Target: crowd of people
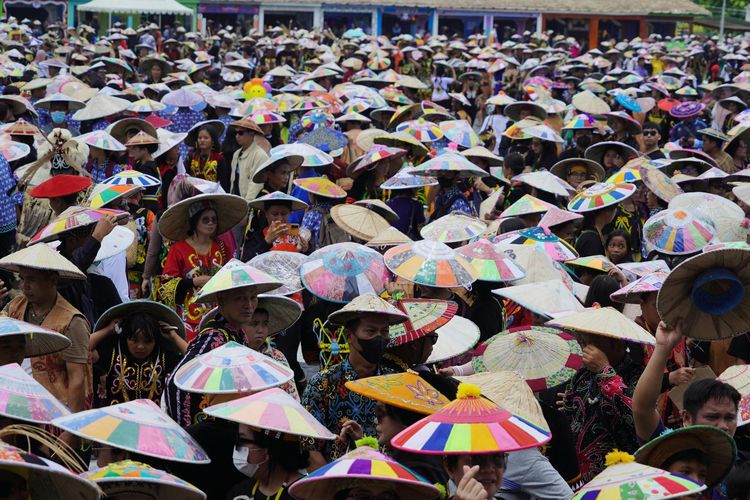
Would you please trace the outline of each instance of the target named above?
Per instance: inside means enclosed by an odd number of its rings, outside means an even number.
[[[355,29],[342,34],[270,26],[264,34],[213,25],[204,34],[150,24],[134,29],[116,23],[105,34],[85,24],[68,29],[9,18],[0,22],[0,308],[0,499],[414,500],[419,499],[750,499],[750,293],[750,110],[750,38],[688,36],[604,41],[593,50],[554,32],[517,34],[500,41],[483,36],[369,36]]]

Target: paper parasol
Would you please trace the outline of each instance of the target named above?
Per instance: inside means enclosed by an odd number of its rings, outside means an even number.
[[[557,329],[538,326],[525,326],[502,331],[484,342],[484,352],[472,359],[472,365],[476,372],[506,370],[517,373],[526,380],[532,391],[539,392],[564,383],[571,379],[582,366],[582,352],[580,346],[573,336]]]
[[[634,194],[636,190],[636,186],[628,183],[615,184],[609,183],[597,183],[581,192],[568,203],[568,210],[579,213],[592,211],[611,206],[619,203]]]
[[[32,423],[48,424],[54,419],[61,416],[70,415],[70,411],[45,388],[16,363],[12,363],[0,367],[0,416]]]
[[[265,292],[272,295],[290,295],[301,291],[304,287],[302,284],[300,276],[300,269],[303,263],[307,261],[308,257],[304,254],[295,252],[277,251],[269,251],[258,255],[248,262],[249,265],[267,274],[284,284],[279,288]]]
[[[736,204],[725,197],[703,192],[693,192],[678,195],[669,202],[669,209],[681,208],[694,210],[713,222],[716,229],[718,239],[723,242],[739,241],[746,240],[747,232],[742,226],[745,215],[742,209]]]
[[[339,204],[332,207],[330,211],[331,216],[336,224],[347,233],[360,240],[367,242],[391,226],[387,220],[374,211],[363,206],[352,204]]]
[[[433,347],[432,353],[427,360],[426,364],[438,363],[461,355],[473,348],[479,340],[480,336],[480,332],[479,328],[476,324],[469,320],[460,316],[454,316],[450,321],[443,326],[437,329],[438,337],[437,343]]]
[[[516,451],[540,446],[551,439],[551,434],[526,420],[513,415],[490,401],[481,397],[479,388],[470,384],[459,384],[457,399],[451,402],[437,412],[424,418],[397,434],[391,441],[391,446],[404,451],[422,454],[484,454]]]
[[[426,240],[440,241],[444,243],[466,242],[480,235],[485,231],[487,227],[486,223],[479,219],[468,215],[462,212],[453,212],[437,219],[422,227],[419,234]]]
[[[741,399],[738,405],[737,425],[740,426],[750,423],[750,365],[741,365],[731,366],[721,373],[717,379],[726,383],[732,386],[740,393]]]
[[[208,415],[246,425],[262,431],[268,431],[275,436],[284,435],[301,436],[325,440],[333,440],[337,437],[316,420],[302,405],[283,390],[278,388],[271,388],[261,392],[227,402],[210,406],[203,411]]]
[[[577,258],[578,254],[572,246],[559,238],[548,229],[538,226],[502,234],[494,237],[492,241],[502,249],[516,245],[533,246],[542,250],[554,260],[560,262],[564,262]]]
[[[716,230],[712,221],[696,211],[691,209],[667,209],[659,212],[645,222],[643,228],[643,237],[649,251],[654,250],[670,255],[687,255],[699,252],[704,247],[716,239]]]
[[[427,240],[421,240],[413,243],[403,244],[390,249],[384,255],[386,265],[395,274],[409,281],[422,285],[446,288],[451,288],[459,286],[468,287],[477,279],[476,272],[464,258],[442,242]]]
[[[626,453],[615,450],[608,454],[606,460],[608,467],[591,481],[582,487],[571,499],[576,500],[647,500],[656,498],[667,499],[689,496],[704,491],[707,487],[686,477],[635,462],[633,457]]]
[[[191,463],[210,463],[209,458],[200,446],[190,435],[171,419],[151,400],[139,399],[102,408],[83,411],[55,419],[53,425],[85,439],[93,441],[131,452],[172,461]]]
[[[105,180],[101,183],[113,185],[122,185],[126,184],[139,186],[146,188],[157,186],[161,184],[160,180],[152,176],[140,172],[136,170],[124,170]]]
[[[561,311],[582,311],[583,307],[571,290],[559,279],[516,285],[493,290],[494,294],[510,300],[540,316],[551,317]]]
[[[567,330],[571,330],[624,340],[641,344],[655,346],[655,337],[612,307],[590,309],[557,318],[546,323],[547,325]]]
[[[441,409],[449,403],[448,399],[417,374],[411,371],[407,372],[368,377],[346,382],[346,387],[351,391],[395,407],[422,414],[432,414]]]
[[[330,499],[335,497],[338,492],[358,487],[364,488],[381,486],[390,484],[398,490],[400,497],[429,500],[434,500],[440,496],[439,490],[415,472],[369,446],[361,446],[302,478],[292,484],[289,491],[293,497],[304,499]]]
[[[661,272],[657,271],[641,277],[616,291],[610,295],[611,299],[621,303],[634,304],[640,304],[643,300],[643,294],[652,293],[658,293],[668,275],[668,272]]]
[[[12,474],[24,479],[28,492],[25,498],[56,500],[76,499],[81,500],[97,500],[101,498],[102,492],[93,482],[78,476],[52,460],[31,453],[0,441],[0,468],[7,474]]]
[[[322,299],[338,303],[347,303],[357,296],[370,292],[378,295],[385,290],[385,286],[389,279],[389,274],[381,255],[376,251],[356,243],[338,243],[324,247],[313,252],[302,266],[300,272],[303,285],[312,293]]]
[[[404,299],[398,302],[398,307],[409,316],[409,320],[404,323],[391,325],[389,330],[390,344],[395,345],[401,345],[413,341],[430,334],[450,321],[455,315],[457,311],[457,304],[452,301],[427,299]]]
[[[284,384],[293,378],[293,373],[290,368],[271,358],[238,343],[231,341],[185,363],[174,373],[173,380],[177,387],[188,392],[207,394],[232,394],[256,392]]]
[[[475,271],[479,280],[497,282],[505,282],[518,280],[525,277],[526,273],[521,266],[499,249],[487,239],[478,239],[472,243],[460,247],[456,250],[458,254],[462,255]]]

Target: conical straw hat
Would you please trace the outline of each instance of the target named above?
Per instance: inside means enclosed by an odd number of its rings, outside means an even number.
[[[549,426],[545,419],[540,405],[531,389],[521,376],[511,371],[489,371],[457,378],[460,382],[473,384],[479,387],[483,395],[508,411],[528,421],[547,432],[550,432]]]
[[[365,245],[369,247],[384,248],[412,242],[413,240],[393,226],[387,228],[366,243]]]
[[[553,314],[562,311],[583,311],[583,307],[571,290],[559,279],[511,286],[493,290],[494,294],[510,300],[531,311],[543,317],[552,318]]]
[[[374,314],[381,315],[387,318],[391,324],[396,323],[402,323],[408,320],[409,316],[405,313],[373,293],[365,293],[353,299],[338,311],[332,313],[328,316],[328,320],[333,323],[343,325],[365,314]]]
[[[594,308],[557,318],[546,323],[547,325],[568,330],[613,338],[653,346],[655,345],[655,337],[612,307]]]
[[[75,265],[46,244],[39,244],[30,246],[6,256],[0,259],[0,268],[17,273],[23,268],[57,272],[61,278],[86,280],[86,275],[78,269]]]
[[[264,293],[275,289],[281,287],[282,283],[278,280],[267,274],[255,268],[236,259],[232,259],[223,266],[201,289],[194,299],[198,302],[215,302],[219,293],[246,287],[252,287],[258,293]]]
[[[331,208],[330,213],[334,221],[338,226],[349,234],[361,240],[369,241],[390,227],[391,227],[387,220],[374,211],[360,205],[348,204],[339,204]]]
[[[422,414],[432,414],[439,410],[449,403],[449,400],[426,381],[413,371],[368,377],[346,382],[346,387],[351,391],[391,406]]]

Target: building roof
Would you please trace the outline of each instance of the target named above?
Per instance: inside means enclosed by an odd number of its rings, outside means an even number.
[[[379,6],[435,8],[445,10],[504,12],[520,12],[552,14],[626,16],[660,15],[686,17],[711,15],[709,11],[690,0],[529,0],[465,0],[458,4],[453,0],[386,0],[380,4],[370,0],[260,0],[260,4],[305,4]]]

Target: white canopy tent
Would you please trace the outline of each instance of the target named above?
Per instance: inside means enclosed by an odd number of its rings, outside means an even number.
[[[109,24],[111,27],[111,22],[112,14],[171,14],[178,15],[193,16],[193,10],[179,3],[175,0],[93,0],[85,4],[78,6],[77,10],[83,12],[109,13]]]

